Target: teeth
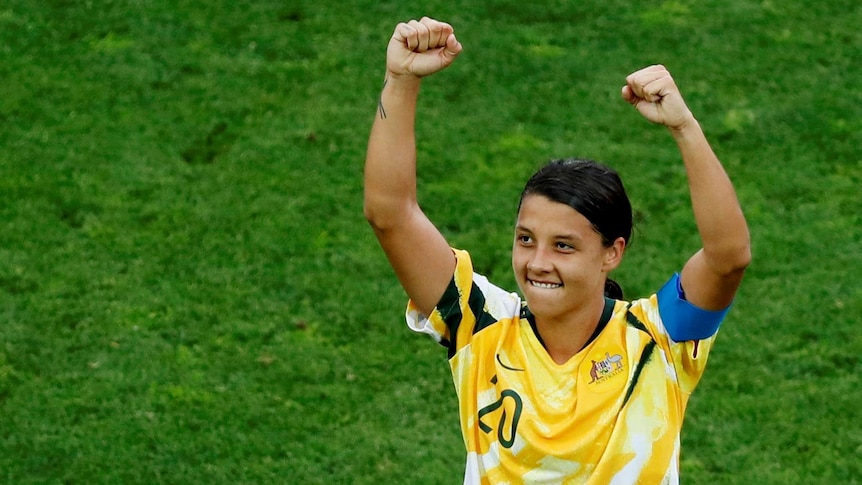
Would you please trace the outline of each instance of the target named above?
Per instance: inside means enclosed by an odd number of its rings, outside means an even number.
[[[551,289],[558,288],[562,286],[561,284],[556,284],[544,283],[533,281],[531,280],[530,282],[532,286],[545,289]]]

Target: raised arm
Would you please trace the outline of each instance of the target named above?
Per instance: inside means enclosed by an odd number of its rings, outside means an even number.
[[[387,50],[386,76],[367,150],[364,178],[364,212],[404,289],[419,309],[427,315],[431,313],[445,290],[454,273],[455,257],[444,238],[419,207],[416,195],[416,167],[415,126],[416,106],[421,78],[448,67],[462,50],[450,25],[427,18],[398,24],[391,38]]]
[[[686,169],[695,219],[703,247],[688,260],[681,273],[681,281],[687,300],[704,309],[721,310],[731,303],[751,258],[748,228],[731,181],[710,146],[699,124],[687,107],[670,73],[662,66],[651,66],[629,75],[622,90],[622,97],[634,106],[647,120],[665,125],[674,137],[679,149]]]

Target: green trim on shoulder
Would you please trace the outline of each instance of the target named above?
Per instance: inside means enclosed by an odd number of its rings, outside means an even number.
[[[477,320],[476,321],[473,331],[474,335],[483,329],[499,321],[485,309],[486,299],[480,288],[473,282],[470,296],[468,299],[468,306]]]
[[[649,332],[644,324],[635,316],[631,312],[630,308],[631,304],[629,303],[626,309],[627,314],[626,315],[626,320],[628,324],[634,327],[639,330],[649,334]]]
[[[464,317],[461,307],[461,292],[453,277],[443,294],[436,308],[447,327],[451,336],[446,343],[449,350],[449,358],[453,357],[457,350],[457,334]],[[474,335],[483,329],[497,322],[496,318],[485,310],[486,298],[477,284],[473,281],[467,301],[468,307],[475,317],[475,323],[473,329]]]
[[[449,330],[450,338],[445,343],[441,340],[441,344],[445,345],[448,349],[448,357],[451,358],[456,354],[456,335],[462,319],[462,314],[459,303],[460,299],[460,292],[453,277],[443,294],[436,308],[441,317]]]

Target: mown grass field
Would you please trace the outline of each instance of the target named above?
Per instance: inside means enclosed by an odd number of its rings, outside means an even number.
[[[432,0],[422,8],[391,1],[144,1],[4,0],[0,5],[0,364],[0,483],[157,483],[460,484],[464,462],[455,398],[443,350],[403,324],[404,295],[362,216],[361,174],[366,141],[382,80],[386,42],[396,22],[428,14],[452,22],[465,50],[455,66],[424,83],[418,125],[421,202],[454,246],[471,249],[478,269],[513,290],[510,263],[511,231],[519,190],[532,170],[550,157],[584,156],[610,163],[622,173],[637,212],[637,235],[617,276],[629,296],[649,295],[698,248],[681,165],[669,135],[642,120],[618,96],[627,73],[659,61],[669,67],[736,184],[753,236],[754,262],[715,349],[706,376],[692,399],[683,433],[682,482],[692,484],[859,483],[862,479],[862,338],[859,327],[862,310],[862,88],[862,5],[857,0],[717,1],[670,0],[662,2],[477,0],[461,4]]]

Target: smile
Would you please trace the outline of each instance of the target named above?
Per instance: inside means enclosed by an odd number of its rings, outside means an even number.
[[[562,284],[549,283],[545,283],[532,280],[528,280],[530,284],[534,287],[545,289],[554,289],[559,288],[563,286]]]

